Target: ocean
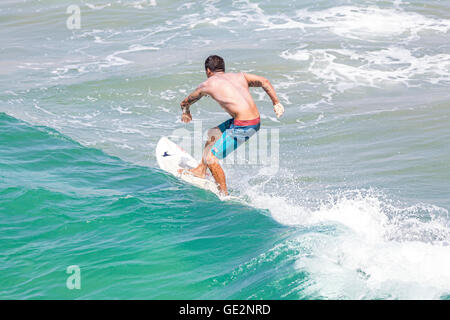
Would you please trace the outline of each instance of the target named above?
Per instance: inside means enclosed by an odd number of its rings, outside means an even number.
[[[300,0],[296,1],[242,0],[231,1],[119,0],[55,0],[27,1],[9,0],[0,2],[0,276],[0,299],[450,299],[450,1]],[[182,124],[179,103],[205,79],[204,61],[211,53],[224,57],[227,71],[253,73],[269,78],[287,112],[277,120],[270,101],[261,88],[251,89],[269,139],[277,135],[276,164],[241,162],[224,166],[233,199],[224,201],[212,193],[189,185],[159,169],[154,152],[160,136],[194,136],[196,125],[201,134],[230,117],[210,98],[203,98],[191,107],[194,123]]]

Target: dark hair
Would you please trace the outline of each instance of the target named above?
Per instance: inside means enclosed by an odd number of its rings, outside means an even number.
[[[220,71],[225,72],[225,63],[222,57],[215,55],[210,55],[205,61],[205,71],[208,67],[212,72],[216,72]]]

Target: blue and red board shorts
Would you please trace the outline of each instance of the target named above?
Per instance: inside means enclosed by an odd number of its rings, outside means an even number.
[[[222,123],[218,127],[222,133],[220,139],[216,141],[211,150],[212,154],[220,159],[224,158],[236,149],[245,142],[260,129],[260,117],[250,120],[240,120],[230,119]]]

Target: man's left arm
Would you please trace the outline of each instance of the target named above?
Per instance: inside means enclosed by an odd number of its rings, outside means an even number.
[[[274,89],[269,80],[261,76],[254,75],[254,74],[245,73],[243,74],[247,82],[249,87],[262,87],[267,94],[269,96],[273,103],[273,104],[274,111],[279,119],[284,112],[284,108],[282,104],[280,102],[278,98]]]

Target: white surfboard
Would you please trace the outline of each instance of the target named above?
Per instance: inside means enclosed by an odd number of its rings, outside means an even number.
[[[156,156],[158,164],[161,169],[191,184],[214,193],[220,197],[219,189],[214,181],[207,179],[196,177],[188,173],[179,174],[178,169],[188,169],[198,167],[198,162],[189,154],[176,144],[166,137],[162,137],[159,141],[156,147]]]

